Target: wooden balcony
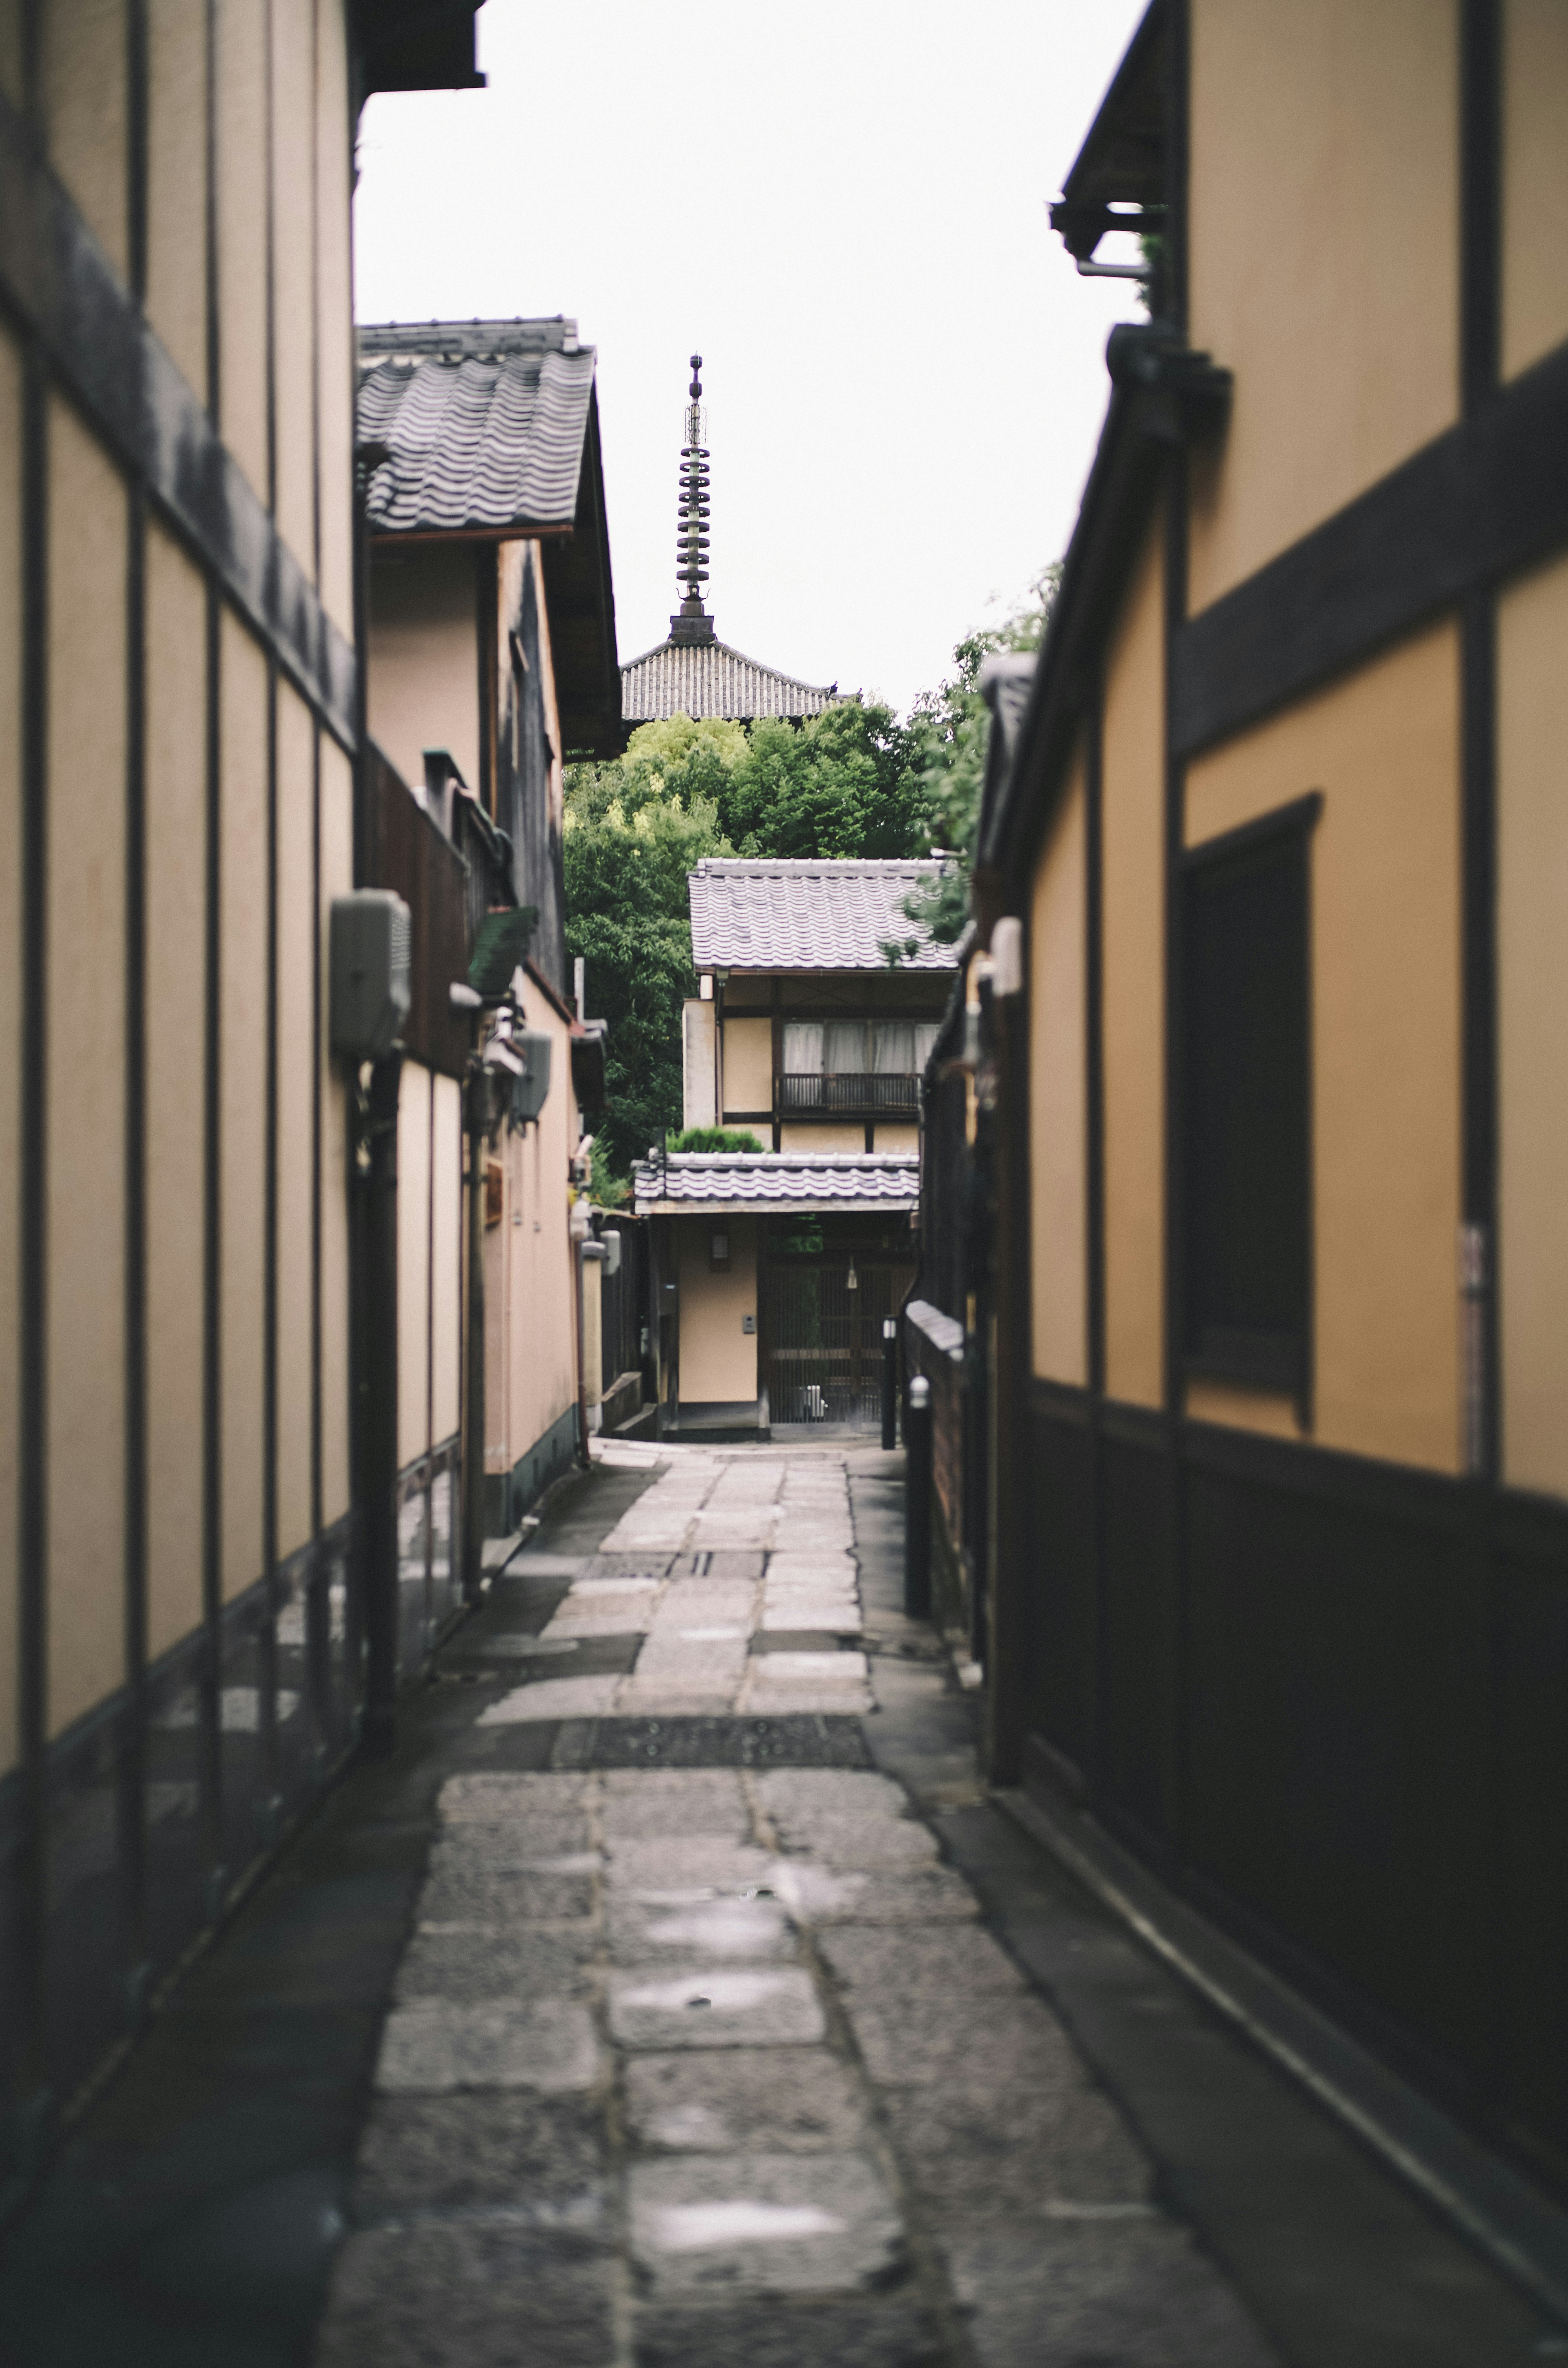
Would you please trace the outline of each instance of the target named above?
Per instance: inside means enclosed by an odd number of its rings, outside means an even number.
[[[920,1106],[920,1076],[916,1074],[851,1073],[835,1075],[812,1074],[781,1074],[776,1080],[776,1107],[781,1115],[843,1114],[863,1116],[896,1114],[917,1118]]]

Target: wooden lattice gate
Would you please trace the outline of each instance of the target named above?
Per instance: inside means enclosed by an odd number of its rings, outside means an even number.
[[[881,1422],[884,1318],[896,1313],[914,1278],[910,1264],[844,1260],[772,1266],[767,1277],[767,1359],[770,1419],[773,1424],[818,1423],[877,1429]]]

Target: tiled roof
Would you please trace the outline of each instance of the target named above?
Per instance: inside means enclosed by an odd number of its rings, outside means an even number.
[[[941,860],[773,861],[709,859],[688,876],[694,966],[699,971],[876,971],[886,969],[882,942],[919,939],[917,951],[900,965],[906,970],[953,970],[957,960],[954,947],[934,943],[903,911],[903,901],[916,888],[933,883],[944,869]]]
[[[903,1155],[673,1154],[665,1161],[639,1163],[633,1177],[637,1213],[677,1208],[691,1212],[766,1207],[782,1213],[807,1213],[846,1207],[897,1213],[915,1210],[918,1200],[918,1160]]]
[[[369,476],[366,511],[371,533],[511,532],[573,526],[594,385],[596,350],[577,344],[574,321],[379,325],[359,331],[361,370],[357,415],[358,441],[386,445],[392,456]]]
[[[748,721],[763,715],[798,719],[821,713],[837,699],[836,688],[808,685],[753,660],[717,641],[678,643],[670,640],[622,666],[622,717],[630,724],[684,714],[694,720],[713,719]]]

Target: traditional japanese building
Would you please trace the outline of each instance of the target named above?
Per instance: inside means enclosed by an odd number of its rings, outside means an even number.
[[[710,465],[700,377],[701,357],[694,354],[681,461],[677,571],[685,594],[666,640],[621,667],[621,714],[627,727],[683,714],[690,718],[748,722],[766,716],[799,723],[824,712],[838,696],[837,684],[823,687],[807,684],[746,656],[719,640],[700,591],[709,575]]]
[[[913,1281],[923,1076],[957,973],[958,952],[908,919],[903,901],[941,875],[940,860],[790,861],[706,860],[687,880],[699,994],[684,1006],[684,1115],[686,1127],[751,1131],[760,1149],[658,1155],[636,1172],[636,1211],[652,1219],[654,1296],[651,1326],[662,1431],[769,1430],[794,1425],[872,1428],[880,1419],[884,1319],[896,1315]],[[883,946],[913,939],[913,949],[891,968]]]
[[[1568,1892],[1568,1218],[1562,1186],[1568,1128],[1568,871],[1562,755],[1568,734],[1568,18],[1538,0],[1259,10],[1233,0],[1153,0],[1052,212],[1069,251],[1089,267],[1106,233],[1138,226],[1153,245],[1152,319],[1112,333],[1105,427],[1017,734],[1000,732],[979,836],[969,1140],[953,1139],[978,1224],[946,1307],[991,1420],[967,1538],[995,1775],[1075,1801],[1181,1892],[1494,2140],[1568,2180],[1568,2056],[1561,1999]]]

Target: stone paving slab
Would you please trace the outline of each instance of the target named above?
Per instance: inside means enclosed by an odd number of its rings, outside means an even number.
[[[501,2208],[531,2216],[538,2225],[601,2229],[606,2222],[609,2154],[602,2106],[585,2094],[544,2095],[509,2090],[447,2094],[388,2093],[375,2098],[361,2141],[350,2203],[351,2218],[361,2227],[393,2219]]]
[[[623,2047],[659,2050],[811,2044],[822,2041],[826,2030],[824,2010],[808,1971],[795,1966],[744,1966],[722,1963],[669,1973],[662,1967],[611,1976],[608,2003],[608,2023],[611,2037]]]
[[[708,1898],[648,1900],[636,1896],[625,1899],[611,1894],[606,1904],[606,1938],[609,1955],[617,1964],[661,1963],[793,1959],[798,1947],[793,1926],[781,1907],[765,1898]]]
[[[496,2000],[461,2006],[444,1999],[420,1999],[392,2008],[384,2027],[375,2084],[382,2091],[441,2092],[464,2089],[536,2089],[545,2093],[592,2088],[599,2071],[596,2034],[591,2016],[582,2004],[565,1999]]]
[[[619,1678],[607,1676],[574,1679],[546,1679],[511,1691],[482,1713],[478,1724],[482,1726],[603,1715],[612,1712]]]
[[[869,2112],[850,2066],[826,2048],[731,2050],[721,2056],[695,2051],[633,2056],[626,2066],[624,2111],[632,2142],[645,2149],[678,2152],[790,2152],[846,2151],[866,2146]]]
[[[902,2237],[901,2219],[881,2180],[863,2154],[761,2154],[634,2163],[628,2182],[632,2256],[661,2290],[710,2286],[776,2293],[848,2290],[886,2279],[898,2264]]]

